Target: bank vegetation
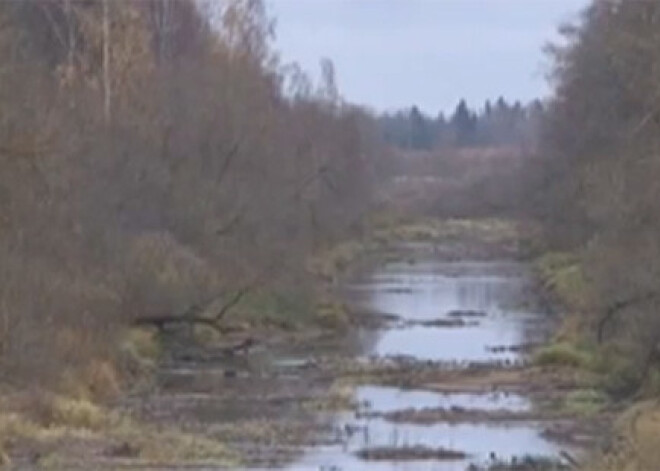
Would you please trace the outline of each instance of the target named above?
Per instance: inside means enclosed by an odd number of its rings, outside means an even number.
[[[313,320],[318,308],[308,268],[309,258],[360,232],[362,216],[374,202],[374,183],[380,171],[377,156],[384,153],[374,124],[366,112],[343,101],[338,91],[332,62],[322,61],[320,83],[314,83],[298,65],[282,63],[272,46],[274,23],[261,0],[194,1],[26,0],[0,2],[0,377],[4,411],[14,410],[13,393],[29,391],[34,400],[18,407],[32,415],[26,423],[48,427],[68,424],[86,430],[98,423],[96,404],[135,386],[144,369],[159,356],[158,330],[197,323],[222,333],[223,321],[239,307],[247,322],[280,322],[293,314]],[[15,415],[7,415],[2,421],[14,423]]]

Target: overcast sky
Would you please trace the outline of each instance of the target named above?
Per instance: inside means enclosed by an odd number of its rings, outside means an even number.
[[[549,65],[542,52],[543,45],[555,36],[558,24],[573,19],[586,4],[588,0],[267,0],[271,12],[277,19],[277,46],[285,62],[297,61],[307,70],[316,74],[320,58],[327,57],[335,62],[340,90],[349,101],[367,105],[377,110],[385,110],[416,105],[430,114],[452,110],[462,96],[474,105],[479,106],[487,99],[502,95],[511,100],[519,99],[524,101],[548,94],[545,76]]]

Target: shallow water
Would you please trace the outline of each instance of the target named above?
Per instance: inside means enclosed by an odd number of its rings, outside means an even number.
[[[398,316],[400,320],[385,328],[364,332],[364,356],[409,356],[421,360],[433,360],[461,366],[470,362],[498,362],[510,364],[523,360],[524,354],[510,347],[544,341],[549,331],[547,318],[536,305],[529,274],[524,264],[491,262],[445,262],[428,260],[421,263],[390,263],[364,272],[345,288],[345,299],[354,309]],[[390,423],[380,418],[361,418],[366,415],[342,413],[331,417],[338,434],[350,428],[341,445],[311,448],[289,470],[419,470],[464,471],[470,463],[487,463],[494,455],[499,459],[527,455],[557,457],[561,449],[542,437],[539,426],[533,423],[497,424],[445,424],[422,425]],[[468,409],[525,411],[532,407],[530,400],[522,396],[495,392],[487,394],[444,394],[371,385],[356,388],[355,397],[362,409],[371,412],[388,412],[406,409],[462,407]],[[372,447],[406,447],[419,445],[435,448],[443,447],[468,453],[467,460],[446,461],[368,462],[358,458],[355,453],[360,449]],[[483,315],[464,319],[468,325],[458,327],[431,327],[418,324],[422,322],[450,318],[453,311],[476,311]]]
[[[379,337],[373,353],[380,356],[407,355],[423,360],[448,361],[460,363],[475,361],[515,361],[521,355],[507,350],[494,354],[488,347],[508,347],[530,342],[541,342],[547,329],[538,326],[545,319],[528,306],[534,303],[529,277],[523,265],[507,263],[460,263],[426,262],[413,265],[398,263],[389,264],[366,276],[346,290],[346,297],[355,308],[396,315],[407,321],[432,321],[438,319],[451,319],[448,314],[461,310],[484,312],[485,318],[466,319],[466,327],[443,328],[414,325],[404,328],[392,328],[384,330]]]
[[[433,392],[416,390],[403,390],[395,387],[375,386],[359,386],[356,391],[356,397],[362,408],[367,411],[390,412],[413,407],[420,409],[427,408],[442,408],[449,409],[456,407],[467,409],[493,410],[504,409],[514,411],[529,411],[532,403],[523,395],[499,392],[493,392],[485,394],[454,393],[448,394],[442,394]]]

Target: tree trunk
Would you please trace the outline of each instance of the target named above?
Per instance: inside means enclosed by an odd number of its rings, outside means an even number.
[[[111,81],[111,73],[110,69],[111,65],[110,56],[110,23],[109,0],[103,0],[103,75],[104,97],[104,111],[106,123],[109,123],[111,118]]]

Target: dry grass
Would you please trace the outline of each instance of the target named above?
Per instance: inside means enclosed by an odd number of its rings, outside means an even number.
[[[83,399],[74,399],[58,396],[42,395],[34,398],[26,411],[7,412],[0,414],[0,444],[21,442],[25,445],[38,449],[50,445],[48,455],[43,457],[44,461],[65,469],[65,464],[81,458],[66,447],[57,446],[66,439],[66,443],[81,442],[84,450],[88,445],[97,444],[109,449],[116,444],[128,444],[136,453],[135,459],[158,463],[206,462],[225,465],[237,464],[238,456],[218,440],[183,432],[173,428],[157,427],[141,423],[126,416],[103,408]]]
[[[100,407],[87,400],[81,399],[72,399],[60,397],[55,397],[50,402],[50,408],[49,412],[50,418],[47,425],[50,427],[65,427],[75,429],[82,429],[86,430],[99,431],[110,425],[110,418],[107,412]]]
[[[660,460],[660,407],[656,401],[637,404],[629,409],[619,420],[615,427],[615,436],[612,440],[611,447],[605,452],[595,457],[585,469],[589,471],[657,471]]]
[[[236,464],[239,457],[220,441],[194,434],[181,432],[175,429],[164,429],[141,424],[129,418],[121,417],[116,420],[108,435],[115,443],[128,443],[133,448],[137,450],[140,459],[161,463],[173,463],[191,461],[197,462],[204,461],[226,464]]]
[[[308,409],[316,411],[342,411],[355,409],[360,405],[356,402],[355,395],[355,388],[353,385],[337,383],[333,385],[325,396],[320,397],[305,404]]]
[[[339,330],[344,330],[348,328],[349,324],[349,319],[348,312],[344,304],[337,302],[328,301],[330,302],[321,303],[317,308],[316,317],[316,321],[323,327]]]
[[[121,345],[121,350],[130,355],[143,361],[150,362],[154,362],[160,357],[162,350],[157,331],[146,329],[140,329],[134,328],[127,331]]]
[[[314,275],[328,281],[336,281],[337,277],[347,268],[349,264],[355,260],[358,256],[364,252],[367,247],[363,243],[356,241],[349,241],[337,245],[330,249],[316,255],[308,260],[307,266],[307,270]]]

